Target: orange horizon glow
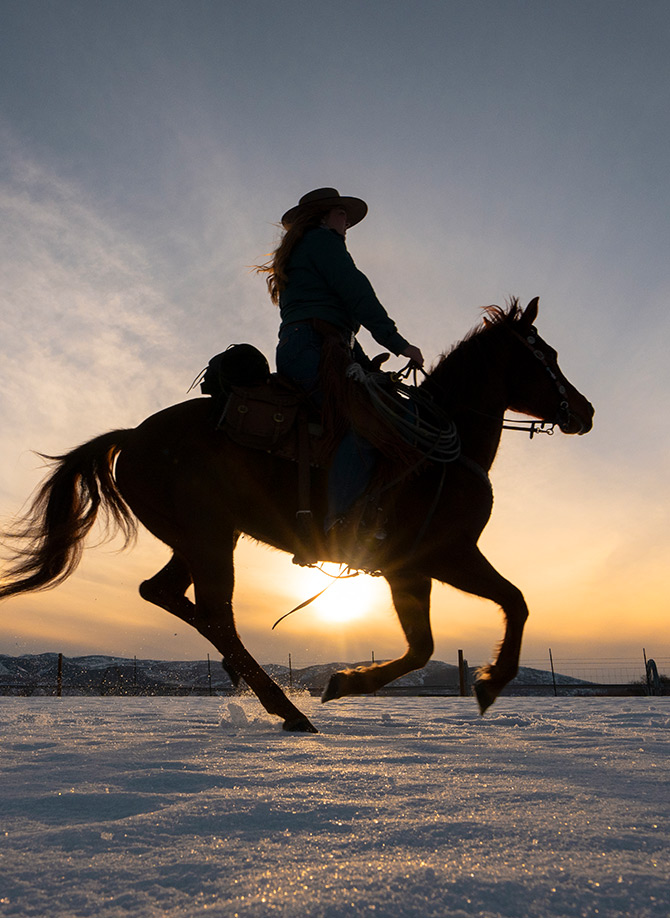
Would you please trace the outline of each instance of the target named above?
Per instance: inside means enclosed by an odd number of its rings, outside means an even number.
[[[216,650],[197,632],[169,614],[143,601],[137,593],[138,583],[168,560],[168,550],[145,534],[137,550],[119,553],[99,548],[87,550],[79,572],[54,591],[4,601],[0,621],[0,649],[9,655],[60,651],[69,656],[95,654],[152,659],[205,659],[208,653],[216,658]],[[296,569],[287,556],[244,541],[237,552],[236,621],[249,650],[262,662],[283,662],[291,652],[295,666],[331,661],[354,662],[371,658],[373,652],[377,661],[401,655],[406,647],[385,580],[364,575],[334,583],[317,571]],[[592,660],[615,657],[638,660],[644,647],[649,655],[662,660],[670,656],[662,615],[664,603],[659,603],[660,573],[646,592],[615,577],[589,585],[581,575],[558,593],[556,587],[565,571],[549,576],[545,569],[530,573],[521,563],[515,580],[521,585],[531,609],[521,660],[546,661],[548,648],[553,648],[555,659]],[[502,636],[503,618],[495,604],[461,594],[450,587],[435,583],[432,596],[432,621],[436,647],[434,658],[454,663],[461,648],[472,665],[487,661]],[[273,623],[282,615],[326,586],[328,590],[311,604],[291,615],[271,631]],[[635,611],[644,607],[644,618]]]

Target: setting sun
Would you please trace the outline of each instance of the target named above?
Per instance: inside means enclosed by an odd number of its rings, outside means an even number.
[[[364,617],[374,606],[379,604],[385,590],[385,584],[369,576],[361,574],[357,576],[343,576],[332,581],[325,591],[313,604],[314,613],[320,621],[333,624],[347,622]],[[337,565],[323,565],[328,573],[337,577],[338,569]]]

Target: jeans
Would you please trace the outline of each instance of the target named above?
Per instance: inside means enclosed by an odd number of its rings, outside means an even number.
[[[320,409],[324,398],[320,391],[320,382],[319,369],[321,356],[322,338],[311,325],[304,323],[295,323],[283,327],[280,331],[276,355],[276,363],[278,372],[292,380],[309,395],[314,405]]]
[[[337,448],[329,473],[328,484],[328,512],[323,526],[326,532],[339,520],[343,518],[357,499],[362,495],[369,483],[376,460],[376,450],[363,438],[349,428]],[[280,332],[276,356],[277,371],[288,377],[307,393],[315,407],[321,408],[323,400],[320,384],[319,368],[321,356],[322,338],[309,323],[295,323],[283,327]]]

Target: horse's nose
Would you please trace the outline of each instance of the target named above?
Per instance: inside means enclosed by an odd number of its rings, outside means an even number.
[[[595,410],[593,406],[590,402],[586,401],[585,407],[588,409],[584,416],[580,415],[580,420],[582,424],[582,428],[579,432],[579,436],[589,432],[593,426],[593,421]]]

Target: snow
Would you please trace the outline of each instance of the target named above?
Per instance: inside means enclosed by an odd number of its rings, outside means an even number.
[[[287,735],[252,697],[127,697],[0,698],[0,915],[109,918],[305,916],[309,918],[372,915],[382,918],[625,916],[644,918],[670,915],[668,698],[503,698],[481,719],[471,698],[352,698],[325,705],[305,693],[296,701],[321,731],[318,735]]]

